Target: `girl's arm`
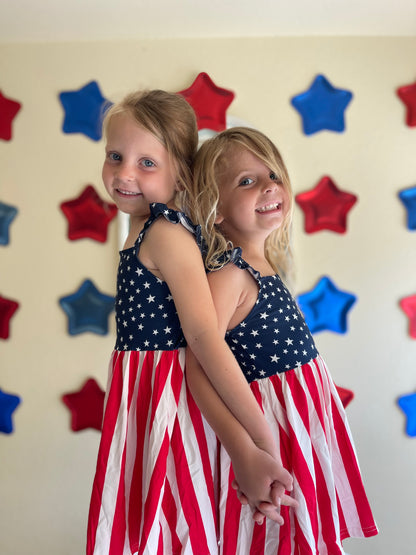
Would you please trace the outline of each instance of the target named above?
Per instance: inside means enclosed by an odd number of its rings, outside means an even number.
[[[253,517],[258,523],[262,523],[265,516],[283,525],[283,520],[277,509],[280,503],[294,507],[298,506],[297,502],[291,497],[284,495],[284,488],[281,483],[287,481],[287,471],[276,460],[263,450],[256,446],[246,431],[223,403],[190,349],[188,348],[186,354],[186,373],[188,386],[198,406],[231,458],[240,499],[244,503],[260,509],[254,512]]]
[[[203,265],[202,258],[193,236],[180,224],[172,224],[163,219],[159,219],[150,228],[143,242],[140,253],[146,257],[146,264],[149,268],[159,272],[167,283],[172,294],[186,340],[213,385],[231,412],[242,425],[255,443],[279,461],[279,453],[273,437],[263,414],[250,389],[248,384],[224,338],[224,327],[220,332],[216,312]],[[284,484],[287,489],[291,489],[291,478],[289,474]]]

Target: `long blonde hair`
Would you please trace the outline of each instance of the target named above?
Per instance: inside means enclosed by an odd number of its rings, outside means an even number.
[[[142,127],[154,135],[166,149],[177,171],[177,178],[180,195],[189,188],[192,178],[191,174],[193,161],[198,145],[198,131],[195,113],[192,107],[181,95],[160,90],[145,90],[130,93],[122,99],[119,103],[112,105],[105,115],[103,123],[103,130],[106,135],[110,121],[116,114],[129,114]],[[182,202],[176,198],[176,202],[179,206]]]
[[[290,239],[293,204],[293,194],[287,170],[282,158],[278,150],[271,140],[262,133],[254,129],[242,127],[236,127],[225,130],[214,137],[205,141],[197,152],[194,163],[192,189],[189,194],[185,195],[184,207],[193,221],[201,225],[202,233],[207,245],[207,252],[205,262],[206,268],[210,270],[217,270],[225,264],[223,254],[233,246],[222,233],[220,227],[215,222],[220,195],[219,182],[218,177],[226,160],[231,147],[236,147],[247,149],[262,161],[278,178],[282,183],[288,195],[289,201],[289,209],[281,226],[270,234],[265,243],[265,256],[272,267],[285,281],[290,279],[292,261]]]

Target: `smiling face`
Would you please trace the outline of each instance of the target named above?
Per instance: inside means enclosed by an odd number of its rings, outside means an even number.
[[[236,245],[257,237],[263,241],[275,230],[281,226],[289,209],[289,195],[279,178],[267,167],[265,163],[245,147],[233,145],[227,152],[218,179],[220,196],[217,213],[217,221],[226,237]]]
[[[127,113],[120,113],[113,116],[109,122],[106,135],[106,157],[103,165],[102,176],[105,187],[110,196],[120,210],[132,216],[143,217],[149,215],[149,204],[155,202],[168,204],[173,201],[176,191],[176,173],[175,168],[169,157],[167,150],[153,134],[142,127]]]

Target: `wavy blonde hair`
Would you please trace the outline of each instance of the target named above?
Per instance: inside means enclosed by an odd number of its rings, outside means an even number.
[[[154,135],[166,149],[177,171],[177,180],[180,193],[175,200],[178,207],[181,203],[180,196],[189,188],[192,180],[192,164],[198,145],[198,130],[195,112],[185,98],[178,94],[155,89],[157,90],[146,90],[129,93],[119,102],[111,106],[105,114],[103,122],[103,131],[106,136],[110,121],[117,114],[128,114],[142,127]]]
[[[197,152],[194,163],[192,188],[189,195],[185,195],[184,208],[194,222],[201,225],[203,236],[207,244],[207,252],[205,262],[207,270],[213,270],[220,269],[224,264],[224,253],[233,246],[222,233],[220,227],[215,222],[220,195],[220,186],[219,177],[227,160],[227,155],[231,148],[237,147],[248,150],[263,162],[280,180],[288,195],[289,201],[289,209],[280,227],[271,233],[265,244],[265,255],[272,268],[286,281],[290,281],[292,269],[292,257],[290,243],[293,203],[293,194],[287,170],[279,151],[269,138],[262,133],[254,129],[242,127],[236,127],[225,130],[214,137],[205,141]]]

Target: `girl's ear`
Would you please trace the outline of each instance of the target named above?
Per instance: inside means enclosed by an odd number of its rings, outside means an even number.
[[[219,224],[223,222],[224,218],[221,213],[217,210],[216,217],[214,222],[215,224]]]

